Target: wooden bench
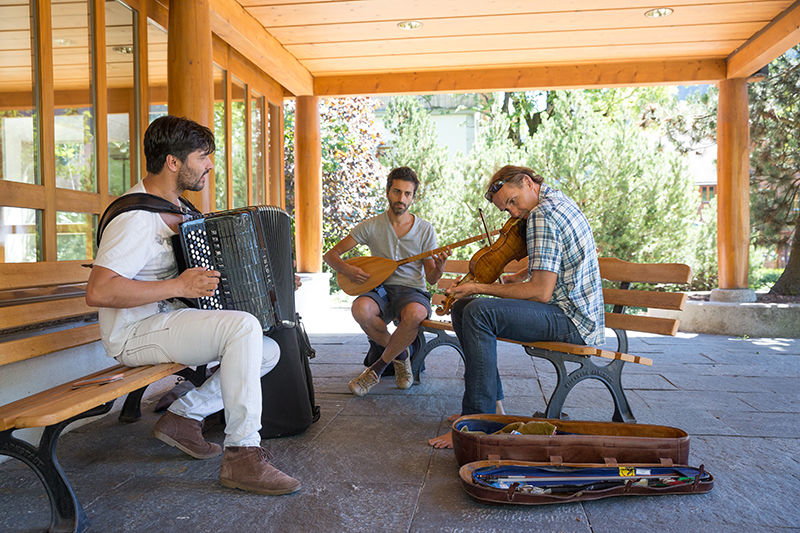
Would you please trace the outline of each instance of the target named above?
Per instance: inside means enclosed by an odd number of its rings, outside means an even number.
[[[632,263],[613,258],[600,258],[599,263],[604,285],[616,284],[618,286],[603,289],[605,305],[614,307],[605,313],[606,327],[613,330],[617,339],[616,350],[559,342],[520,342],[504,339],[499,340],[522,345],[528,355],[545,359],[553,364],[557,373],[557,384],[548,401],[545,416],[549,418],[560,418],[567,395],[580,382],[587,379],[598,379],[608,388],[614,401],[613,421],[636,423],[621,382],[621,374],[625,362],[652,365],[652,359],[628,354],[627,330],[674,336],[678,329],[678,320],[626,313],[626,310],[648,308],[681,310],[687,297],[684,293],[658,290],[646,286],[633,288],[632,284],[686,284],[692,279],[690,266],[682,264],[646,264]],[[449,346],[457,350],[463,359],[463,351],[449,321],[437,320],[435,315],[422,323],[423,343],[413,365],[413,369],[417,378],[428,353],[439,346]],[[437,288],[445,290],[470,268],[468,261],[448,260],[445,267],[446,274],[457,274],[459,277],[448,275],[439,281]],[[506,265],[505,272],[512,273],[527,267],[527,259]],[[432,303],[437,305],[444,301],[444,295],[435,294]],[[578,367],[571,371],[565,367],[566,362],[578,363]],[[609,364],[598,365],[596,357],[612,360]],[[432,339],[425,338],[425,333],[435,335]]]
[[[120,365],[109,359],[109,368],[70,380],[48,389],[0,406],[0,454],[15,458],[27,464],[38,476],[44,485],[51,505],[50,531],[85,531],[89,522],[56,456],[57,440],[64,429],[76,420],[108,413],[118,397],[129,395],[120,413],[120,421],[131,422],[140,418],[140,401],[147,385],[173,374],[179,374],[196,384],[202,383],[205,368],[194,370],[179,364],[163,364],[130,368]],[[0,367],[99,341],[100,336],[95,309],[86,306],[84,298],[89,271],[78,262],[69,261],[56,263],[0,264]],[[111,376],[117,374],[124,376],[119,381],[73,389],[72,382],[89,378]],[[22,428],[44,428],[37,447],[15,436],[14,432]]]

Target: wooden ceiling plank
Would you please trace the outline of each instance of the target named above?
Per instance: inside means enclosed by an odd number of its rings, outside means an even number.
[[[471,70],[450,70],[373,74],[326,76],[315,77],[315,94],[322,96],[337,96],[370,94],[449,93],[501,90],[591,88],[642,85],[702,83],[713,83],[725,77],[725,59],[700,59],[694,60],[656,61],[514,68]]]
[[[428,54],[432,53],[521,49],[636,44],[650,44],[675,42],[677,36],[683,41],[745,40],[762,27],[762,23],[732,23],[716,25],[701,25],[685,28],[678,34],[658,28],[643,28],[627,30],[597,30],[554,32],[537,32],[509,35],[478,35],[453,37],[366,41],[288,45],[287,49],[300,60],[329,58],[358,57],[420,53]]]
[[[362,72],[382,73],[387,71],[414,70],[464,69],[473,68],[482,69],[496,67],[527,66],[598,62],[624,62],[647,61],[653,58],[667,59],[690,58],[724,58],[744,41],[739,40],[705,43],[683,43],[678,46],[672,44],[636,45],[517,50],[422,54],[304,60],[303,64],[316,76]]]
[[[324,3],[313,1],[274,4],[270,2],[239,2],[259,20],[269,21],[269,27],[295,26],[350,23],[363,21],[394,20],[420,20],[462,17],[491,17],[499,14],[514,15],[539,13],[568,14],[577,12],[622,10],[635,11],[641,16],[648,9],[653,7],[652,0],[576,0],[548,3],[525,0],[482,1],[458,0],[439,0],[435,3],[428,0],[406,0],[399,2],[392,0],[346,0]],[[750,0],[678,0],[668,3],[676,12],[690,6],[711,6],[758,3]],[[792,1],[786,0],[787,5]]]
[[[787,0],[734,4],[720,10],[719,6],[686,6],[667,17],[651,19],[644,17],[640,9],[584,12],[510,15],[499,15],[488,17],[455,17],[425,20],[423,27],[411,33],[415,37],[439,37],[464,35],[524,33],[537,28],[546,28],[551,31],[653,27],[658,28],[671,28],[675,26],[743,22],[761,22],[766,25],[787,6]],[[294,44],[408,38],[410,33],[397,27],[397,21],[367,21],[343,24],[315,25],[308,24],[290,27],[272,28],[268,19],[259,20],[276,39],[285,45]]]
[[[728,78],[737,78],[748,77],[800,42],[800,0],[798,0],[776,18],[766,27],[729,56],[727,61],[728,69]]]
[[[299,61],[284,48],[282,44],[266,31],[260,22],[254,18],[235,0],[211,0],[211,25],[213,31],[293,94],[298,95],[309,95],[313,93],[313,79],[310,73]]]

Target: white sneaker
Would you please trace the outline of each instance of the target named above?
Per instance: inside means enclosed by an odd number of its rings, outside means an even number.
[[[395,375],[395,381],[398,388],[405,390],[410,388],[414,385],[414,380],[411,362],[410,349],[406,347],[405,351],[408,356],[403,360],[394,359],[393,364]]]
[[[348,384],[350,391],[355,395],[361,397],[367,394],[371,388],[378,384],[380,380],[374,371],[370,368],[366,368],[360,375],[350,381]]]

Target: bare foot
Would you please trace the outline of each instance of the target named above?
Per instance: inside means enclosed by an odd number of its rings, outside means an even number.
[[[428,443],[435,448],[440,449],[449,449],[453,448],[452,433],[448,431],[448,432],[435,438],[429,439]]]
[[[461,417],[461,415],[459,414],[454,414],[447,417],[447,421],[451,423]]]

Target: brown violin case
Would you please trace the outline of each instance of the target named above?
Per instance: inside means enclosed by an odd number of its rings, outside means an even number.
[[[453,422],[452,431],[454,452],[460,468],[459,473],[463,488],[475,499],[486,502],[531,505],[591,500],[616,496],[703,493],[713,489],[713,477],[702,467],[688,467],[689,437],[683,430],[666,426],[585,421],[570,421],[506,415],[479,414],[463,416]]]
[[[587,421],[574,421],[491,414],[464,415],[454,421],[452,427],[454,452],[459,466],[475,461],[491,459],[500,459],[548,462],[553,458],[560,458],[560,462],[577,463],[603,463],[607,457],[621,463],[661,463],[663,459],[671,460],[674,464],[687,464],[689,455],[689,435],[683,430],[667,426]],[[535,426],[547,424],[555,427],[554,434],[494,434],[512,423],[530,424]]]

